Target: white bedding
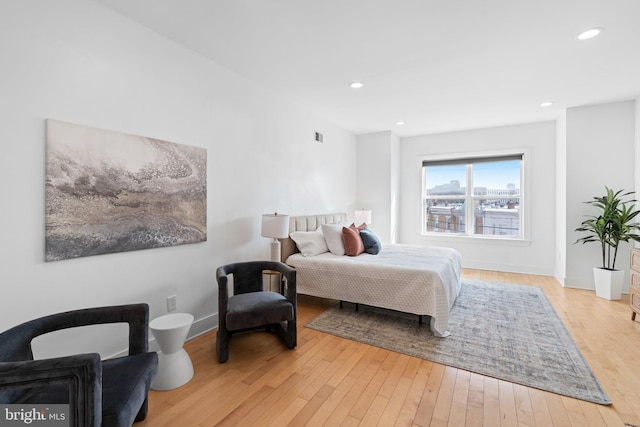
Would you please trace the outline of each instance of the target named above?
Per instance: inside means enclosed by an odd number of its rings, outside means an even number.
[[[414,314],[431,316],[431,329],[436,336],[449,336],[448,327],[449,312],[460,290],[461,256],[457,251],[449,248],[396,244],[385,244],[377,256],[364,253],[355,257],[335,255],[329,252],[307,258],[299,253],[288,256],[286,263],[297,269],[297,293],[375,306]]]

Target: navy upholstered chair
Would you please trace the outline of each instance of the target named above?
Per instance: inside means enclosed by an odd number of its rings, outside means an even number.
[[[70,404],[70,426],[106,426],[130,427],[134,421],[140,421],[146,417],[148,404],[148,391],[158,365],[157,353],[148,351],[148,329],[149,317],[147,304],[91,308],[50,315],[18,325],[0,334],[0,403],[29,404]],[[107,323],[129,323],[129,351],[127,356],[102,361],[98,353],[84,354],[38,360],[33,360],[31,341],[36,337],[51,332],[68,328]]]
[[[217,277],[219,292],[218,302],[219,306],[219,326],[217,334],[216,350],[219,362],[223,363],[228,360],[229,346],[229,340],[232,334],[258,329],[265,329],[273,331],[280,335],[289,348],[295,348],[297,341],[296,321],[297,315],[296,292],[296,271],[282,262],[264,261],[254,261],[229,264],[217,268]],[[281,292],[263,291],[263,275],[264,271],[275,271],[282,274],[284,286]],[[232,276],[233,288],[233,294],[229,296],[228,281],[228,276]]]

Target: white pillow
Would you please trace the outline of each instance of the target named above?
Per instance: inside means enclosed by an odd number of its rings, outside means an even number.
[[[343,223],[337,224],[322,224],[321,226],[324,237],[329,250],[332,254],[339,255],[345,255],[346,252],[342,238],[342,231]]]
[[[295,243],[301,253],[304,257],[318,255],[329,251],[323,234],[319,231],[312,231],[308,232],[300,231],[295,231],[289,234],[291,238]]]

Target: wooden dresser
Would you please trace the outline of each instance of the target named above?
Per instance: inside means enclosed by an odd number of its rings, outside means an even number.
[[[640,249],[636,248],[631,249],[630,262],[630,288],[629,299],[632,312],[632,320],[636,319],[636,313],[640,313]]]

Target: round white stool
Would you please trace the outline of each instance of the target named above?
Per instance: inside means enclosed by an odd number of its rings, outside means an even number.
[[[152,332],[161,351],[158,355],[159,366],[157,374],[151,384],[151,388],[158,390],[170,390],[181,386],[187,383],[193,376],[194,372],[191,360],[187,352],[183,349],[183,345],[194,320],[193,315],[186,313],[173,313],[158,317],[149,323],[149,327]]]

